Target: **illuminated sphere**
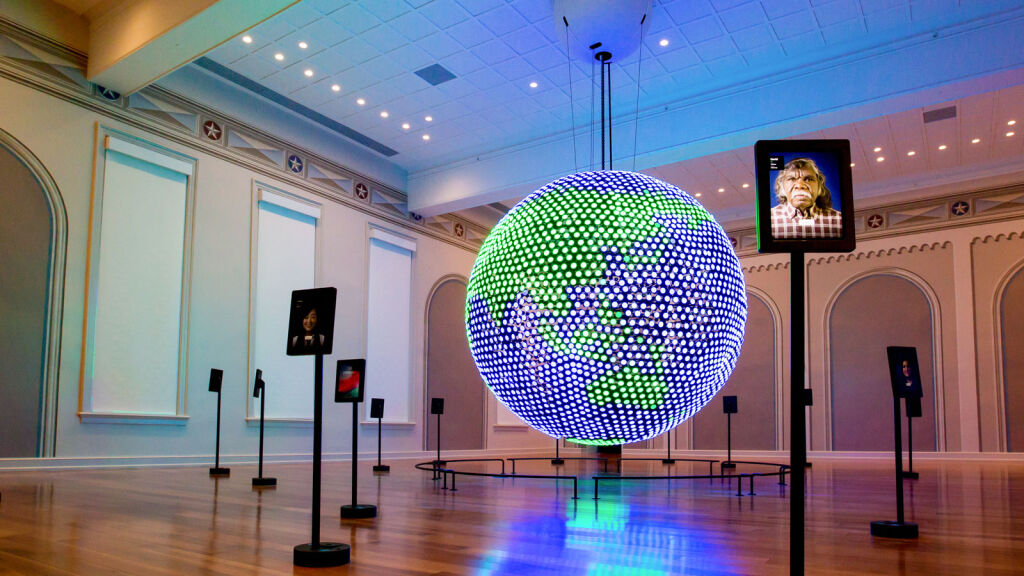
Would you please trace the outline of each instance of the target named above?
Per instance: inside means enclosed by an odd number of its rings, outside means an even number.
[[[468,284],[466,318],[470,349],[482,377],[496,397],[529,425],[551,436],[586,444],[623,444],[659,436],[697,413],[723,386],[735,366],[740,351],[747,310],[744,281],[735,252],[720,225],[693,197],[672,185],[635,172],[601,171],[574,174],[549,183],[520,202],[493,228],[479,252]]]

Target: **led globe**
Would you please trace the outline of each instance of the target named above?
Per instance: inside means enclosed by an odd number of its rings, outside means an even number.
[[[471,354],[485,382],[503,404],[533,427],[549,435],[586,444],[622,444],[656,437],[696,414],[723,387],[739,356],[747,310],[744,279],[729,239],[711,215],[691,196],[672,185],[635,172],[600,171],[573,174],[544,186],[517,204],[492,230],[478,254],[468,286],[466,318]]]

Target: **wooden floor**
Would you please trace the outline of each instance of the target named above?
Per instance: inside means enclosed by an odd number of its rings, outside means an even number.
[[[788,493],[771,479],[759,479],[755,496],[736,497],[735,488],[718,481],[651,481],[601,485],[601,500],[594,501],[591,477],[598,466],[567,464],[564,474],[580,473],[580,500],[574,500],[568,483],[557,489],[547,480],[459,478],[457,493],[441,491],[427,473],[414,470],[411,461],[396,461],[389,475],[377,476],[361,466],[360,503],[378,504],[380,513],[375,520],[341,521],[337,507],[349,501],[349,464],[325,463],[322,538],[352,544],[352,564],[335,569],[299,569],[292,566],[292,546],[308,541],[310,533],[310,465],[268,465],[266,473],[280,479],[277,489],[252,490],[253,467],[234,466],[230,478],[214,480],[201,468],[0,473],[0,575],[358,574],[363,575],[571,575],[788,574]],[[808,473],[807,562],[808,574],[1024,574],[1024,462],[915,462],[922,479],[906,482],[908,519],[921,525],[918,541],[885,541],[869,536],[869,521],[895,518],[891,461],[858,462],[817,460]],[[627,463],[625,473],[663,473],[662,464]],[[551,473],[552,468],[545,462],[518,466],[518,473]],[[706,465],[676,464],[677,473],[705,473]]]

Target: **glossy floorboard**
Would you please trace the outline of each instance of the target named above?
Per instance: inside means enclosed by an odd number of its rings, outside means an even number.
[[[348,502],[349,468],[347,463],[325,463],[322,538],[352,544],[352,564],[336,569],[300,569],[292,567],[292,547],[310,539],[310,465],[268,465],[267,472],[280,480],[277,489],[252,489],[253,466],[233,466],[229,478],[211,479],[206,468],[0,473],[0,575],[356,574],[365,575],[563,575],[788,574],[788,493],[771,479],[759,479],[755,496],[736,497],[735,488],[720,481],[635,482],[601,485],[601,500],[594,501],[591,477],[598,467],[567,462],[563,474],[580,473],[580,500],[574,500],[568,483],[557,489],[552,481],[459,478],[457,492],[441,491],[427,473],[412,469],[412,461],[394,461],[389,475],[375,476],[361,465],[360,503],[378,504],[380,515],[373,520],[340,520],[338,506]],[[919,541],[884,541],[869,536],[869,521],[895,518],[891,461],[858,462],[817,460],[808,473],[807,565],[809,574],[1024,574],[1024,462],[916,462],[922,479],[907,482],[907,517],[921,525]],[[661,463],[626,463],[626,473],[663,473]],[[519,466],[519,473],[552,473],[545,462]],[[675,471],[703,473],[707,467],[680,463]]]

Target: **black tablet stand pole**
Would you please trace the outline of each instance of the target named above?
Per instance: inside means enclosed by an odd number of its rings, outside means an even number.
[[[666,435],[667,443],[667,457],[662,460],[663,464],[674,464],[676,459],[672,459],[671,454],[672,434],[672,430],[669,430]]]
[[[561,440],[560,438],[555,438],[555,442],[556,450],[555,458],[551,460],[551,465],[563,465],[565,460],[560,457],[560,452],[559,452]]]
[[[916,539],[918,535],[918,527],[916,523],[905,522],[904,511],[904,503],[902,457],[902,437],[900,407],[900,397],[894,394],[893,398],[894,412],[894,442],[896,478],[897,521],[872,521],[870,531],[873,536],[889,538]]]
[[[809,408],[809,407],[813,406],[813,394],[811,388],[804,388],[804,400],[805,406]],[[805,467],[812,467],[812,463],[809,461],[805,461]]]
[[[919,473],[913,470],[913,447],[912,424],[912,414],[913,410],[911,404],[917,402],[918,416],[920,412],[920,399],[908,397],[905,401],[906,407],[906,414],[908,434],[908,469],[902,472],[902,478],[915,479],[919,479]]]
[[[262,371],[258,369],[254,389],[254,398],[261,398],[261,403],[259,433],[258,476],[252,479],[252,486],[257,487],[271,487],[276,486],[277,482],[276,478],[268,477],[263,476],[264,436],[265,404],[266,400],[265,383],[262,378]]]
[[[791,298],[790,302],[791,314],[791,352],[790,369],[791,373],[790,396],[791,433],[790,460],[791,479],[790,498],[790,576],[803,576],[805,567],[804,548],[805,526],[805,479],[806,457],[806,411],[802,390],[806,389],[805,374],[805,256],[803,252],[792,252],[790,270],[791,278]]]
[[[378,425],[377,464],[373,468],[373,472],[389,472],[390,468],[388,465],[383,465],[381,460],[382,442],[382,415],[377,417]]]
[[[731,458],[731,418],[732,412],[727,413],[727,457],[726,461],[721,463],[721,468],[726,469],[735,469],[736,465]]]
[[[230,475],[230,469],[226,467],[221,467],[219,463],[221,416],[221,384],[222,373],[219,369],[215,372],[211,370],[211,381],[210,388],[217,393],[216,441],[215,454],[215,466],[209,470],[210,476],[226,476]]]
[[[352,451],[351,458],[352,462],[351,505],[342,505],[340,509],[340,514],[342,518],[372,518],[377,516],[377,509],[375,505],[365,505],[357,504],[357,488],[358,432],[358,402],[352,402],[352,413],[353,417],[352,436]]]
[[[346,544],[320,541],[321,468],[322,445],[323,363],[323,354],[315,355],[314,400],[313,465],[311,543],[294,546],[293,563],[298,566],[307,567],[327,567],[347,564],[350,559],[350,547]]]

